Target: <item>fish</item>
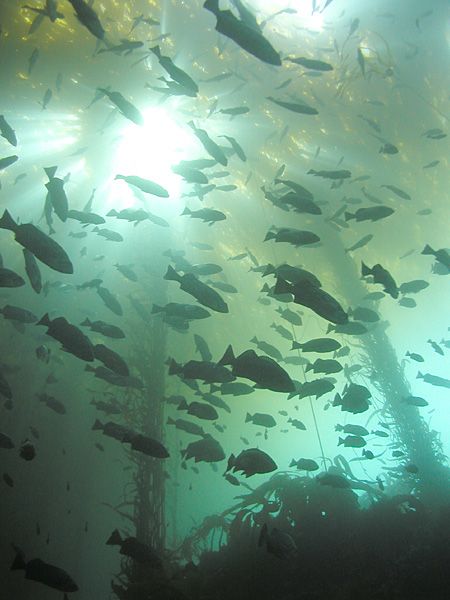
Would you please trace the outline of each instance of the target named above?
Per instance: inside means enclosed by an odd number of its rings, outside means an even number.
[[[19,453],[20,457],[27,461],[30,461],[34,459],[36,455],[36,450],[33,444],[27,439],[21,444],[20,448],[20,452]]]
[[[258,547],[265,546],[268,552],[273,555],[282,560],[292,559],[297,554],[297,546],[291,535],[274,527],[270,533],[266,523],[262,526],[258,542]]]
[[[93,347],[90,341],[76,326],[72,325],[63,317],[57,317],[51,320],[47,312],[38,322],[37,325],[42,325],[47,327],[47,335],[60,342],[64,350],[85,361],[94,361],[94,356]]]
[[[362,437],[369,435],[369,431],[364,427],[359,425],[347,424],[343,426],[338,424],[335,427],[335,431],[339,431],[353,436]]]
[[[298,313],[287,308],[283,310],[280,306],[276,310],[281,317],[288,321],[292,325],[297,326],[301,326],[302,324],[302,320],[301,315],[298,314]]]
[[[133,270],[130,265],[121,265],[117,262],[114,266],[124,277],[130,281],[134,282],[138,281],[138,278],[136,274]]]
[[[7,168],[16,162],[20,158],[16,155],[11,155],[11,156],[0,158],[0,171],[1,171]]]
[[[414,396],[411,395],[404,398],[403,397],[403,401],[407,404],[411,406],[422,407],[428,406],[429,403],[423,398],[422,397]]]
[[[67,212],[67,218],[76,220],[83,224],[90,224],[99,225],[105,223],[105,219],[98,214],[89,212],[72,209]],[[78,234],[72,234],[72,237],[85,237]]]
[[[219,221],[225,220],[226,216],[223,212],[213,209],[209,208],[205,208],[193,211],[186,207],[180,215],[186,215],[192,218],[196,218],[200,219],[204,222],[209,224],[210,226]]]
[[[204,8],[212,13],[216,18],[215,30],[237,43],[243,49],[265,63],[277,66],[282,66],[281,58],[279,54],[257,28],[248,24],[248,20],[239,20],[230,10],[219,10],[219,0],[206,0],[203,5]]]
[[[346,211],[344,212],[346,222],[354,218],[357,222],[366,221],[370,221],[375,222],[379,220],[383,219],[391,215],[395,212],[392,208],[387,206],[379,205],[380,206],[361,208],[357,209],[355,213],[353,213]]]
[[[202,145],[208,154],[211,156],[218,162],[224,166],[227,166],[228,160],[226,156],[222,150],[209,136],[207,132],[203,129],[196,127],[192,120],[187,123],[193,130],[195,135],[199,140]]]
[[[432,128],[423,133],[422,136],[424,136],[430,139],[434,139],[436,140],[445,138],[447,135],[442,129],[438,128]]]
[[[174,425],[178,429],[185,432],[202,437],[206,435],[202,427],[195,423],[182,419],[173,419],[169,416],[166,423],[168,425]]]
[[[181,86],[190,90],[195,96],[199,90],[198,86],[192,78],[184,71],[175,65],[169,57],[162,55],[159,46],[150,47],[150,50],[157,58],[160,64],[175,82],[176,82]]]
[[[411,200],[411,196],[408,193],[394,185],[382,185],[379,187],[383,187],[390,190],[391,191],[399,197],[406,200]]]
[[[201,307],[194,305],[175,303],[169,303],[164,306],[153,305],[151,313],[154,314],[163,313],[169,317],[173,317],[188,321],[191,320],[196,320],[210,317],[210,313]],[[205,359],[202,355],[202,360],[211,360],[209,359]]]
[[[203,173],[197,169],[193,169],[190,167],[176,165],[172,167],[172,171],[177,174],[183,177],[184,180],[189,183],[205,184],[209,183],[208,177]]]
[[[218,414],[214,407],[208,404],[194,401],[189,404],[183,399],[180,403],[177,410],[186,410],[189,415],[195,416],[200,419],[214,421],[218,419]]]
[[[332,381],[331,381],[326,378],[316,379],[302,383],[296,383],[296,388],[295,392],[291,393],[289,397],[290,398],[297,396],[301,399],[307,397],[314,397],[317,399],[330,392],[334,389],[334,385]]]
[[[201,356],[202,361],[212,361],[212,355],[205,339],[201,336],[197,334],[194,334],[194,338],[196,350]]]
[[[199,280],[196,276],[191,273],[186,273],[182,275],[178,273],[169,265],[166,273],[163,279],[176,281],[180,284],[180,288],[194,297],[203,305],[217,312],[226,313],[229,311],[228,306],[219,294],[213,289]]]
[[[26,579],[38,582],[54,589],[67,593],[76,592],[79,588],[73,579],[65,570],[36,558],[26,562],[24,554],[21,550],[15,547],[17,554],[9,570],[24,570]]]
[[[274,290],[274,294],[289,293],[294,296],[294,303],[300,304],[311,309],[317,314],[323,318],[337,324],[346,324],[348,321],[348,315],[336,299],[319,287],[307,279],[295,284],[291,284],[279,277]]]
[[[120,43],[114,46],[107,48],[103,48],[98,50],[97,54],[108,52],[112,52],[118,54],[122,54],[126,56],[131,54],[135,50],[142,47],[144,44],[140,41],[134,41],[123,38]]]
[[[123,239],[122,235],[117,232],[107,229],[106,228],[100,229],[96,226],[97,227],[94,227],[92,231],[96,233],[100,236],[103,237],[109,241],[120,242],[122,242],[124,238]]]
[[[358,47],[357,50],[357,61],[361,71],[364,79],[365,77],[365,60],[364,55],[360,47]]]
[[[379,152],[379,153],[393,155],[400,153],[398,149],[394,144],[386,142],[384,145],[380,147]]]
[[[354,244],[351,246],[345,249],[345,253],[351,252],[358,249],[363,247],[369,243],[373,238],[373,234],[368,234],[364,236]]]
[[[5,287],[10,288],[20,287],[26,284],[23,278],[13,271],[4,267],[0,267],[0,288]]]
[[[44,403],[51,409],[58,414],[66,414],[66,408],[62,402],[56,399],[56,398],[45,393],[37,394],[39,401]]]
[[[233,381],[234,377],[232,373],[222,365],[207,361],[201,361],[191,360],[182,365],[172,359],[168,361],[169,367],[169,375],[179,375],[185,379],[200,379],[207,383],[223,383]]]
[[[25,264],[25,270],[31,285],[34,291],[39,294],[42,289],[42,280],[40,271],[38,265],[34,256],[30,251],[23,247],[23,253]]]
[[[93,346],[93,353],[95,358],[103,363],[106,367],[119,375],[126,377],[130,375],[128,366],[121,356],[107,347],[103,344],[97,344]]]
[[[0,135],[5,139],[13,146],[17,146],[17,138],[15,132],[6,120],[4,115],[0,115]]]
[[[319,71],[324,72],[333,70],[333,66],[330,64],[321,60],[311,59],[304,57],[289,57],[284,60],[300,65],[310,70]]]
[[[363,447],[365,446],[367,442],[365,441],[363,437],[352,435],[348,435],[344,438],[339,437],[338,446],[343,445],[346,447],[358,448]]]
[[[353,318],[353,319],[357,321],[372,322],[376,322],[380,320],[380,317],[374,310],[359,306],[354,309],[349,309],[349,313]]]
[[[189,460],[190,458],[194,458],[195,462],[207,462],[211,463],[220,462],[225,459],[225,454],[223,449],[219,442],[209,435],[205,435],[204,438],[195,442],[191,442],[185,449],[181,450],[181,455],[184,460]]]
[[[86,27],[91,34],[101,41],[103,41],[105,37],[105,31],[95,10],[83,0],[69,0],[80,23],[85,27]]]
[[[293,419],[289,418],[288,421],[292,426],[299,430],[301,430],[306,431],[306,427],[303,422],[297,419]]]
[[[260,350],[269,356],[273,358],[278,361],[282,361],[282,356],[280,352],[277,348],[270,344],[264,341],[258,340],[255,335],[250,341],[255,344],[258,348]]]
[[[218,137],[224,137],[230,144],[235,153],[242,162],[246,162],[247,158],[245,153],[242,147],[241,146],[234,137],[226,135],[222,135]]]
[[[233,375],[237,377],[243,377],[249,379],[255,383],[258,387],[280,392],[292,392],[295,388],[294,384],[287,372],[275,361],[271,358],[267,356],[259,356],[252,350],[247,350],[236,357],[230,344],[218,364],[221,365],[231,365]]]
[[[328,353],[339,350],[341,348],[341,344],[337,340],[330,338],[316,338],[302,343],[294,341],[292,345],[292,349],[299,349],[303,352]]]
[[[255,413],[252,415],[249,413],[246,414],[245,423],[251,422],[256,425],[264,427],[269,428],[276,426],[276,422],[272,415],[261,413]]]
[[[16,306],[10,305],[6,305],[2,308],[0,308],[0,312],[6,320],[10,320],[17,321],[21,323],[34,323],[39,319],[30,311]]]
[[[97,418],[91,430],[101,430],[103,434],[123,443],[129,443],[132,449],[152,457],[162,459],[168,458],[170,455],[168,451],[162,443],[147,436],[140,434],[129,428],[113,422],[109,422],[102,424]]]
[[[408,297],[403,297],[399,300],[398,304],[401,306],[409,308],[413,308],[417,306],[417,305],[416,301],[412,298]]]
[[[407,351],[405,355],[413,360],[417,362],[424,362],[424,359],[420,354],[416,353]]]
[[[351,172],[348,170],[321,170],[319,171],[311,169],[306,173],[319,177],[326,178],[334,180],[341,180],[351,178]]]
[[[247,395],[253,393],[255,389],[247,384],[240,382],[233,381],[231,382],[222,383],[219,389],[222,395],[231,395],[236,396]]]
[[[62,273],[73,274],[73,266],[64,249],[55,241],[30,223],[22,224],[17,224],[6,209],[0,219],[0,228],[10,230],[14,232],[16,241],[35,256],[39,260],[54,270]]]
[[[118,530],[115,529],[106,542],[107,545],[119,546],[121,555],[126,556],[141,564],[151,568],[162,568],[162,561],[156,552],[147,544],[138,541],[136,537],[130,537],[122,538]]]
[[[450,380],[446,379],[437,375],[433,375],[430,373],[425,373],[425,375],[419,371],[417,374],[416,379],[423,379],[427,383],[440,387],[450,388]]]
[[[273,240],[277,243],[289,243],[297,247],[318,243],[320,240],[319,236],[312,232],[293,228],[284,227],[273,231],[269,230],[265,236],[264,241]]]
[[[54,176],[58,167],[49,167],[44,169],[49,179],[49,180],[45,185],[48,191],[48,195],[53,209],[55,213],[61,221],[65,222],[68,216],[69,207],[68,206],[68,200],[64,188],[64,181],[61,179]]]
[[[34,48],[28,60],[28,75],[30,76],[32,71],[34,68],[36,64],[39,57],[39,50],[38,48]]]
[[[306,367],[305,372],[313,371],[315,373],[321,373],[328,374],[341,372],[343,368],[341,364],[337,361],[333,359],[323,359],[317,358],[314,363],[311,363]]]
[[[421,253],[423,255],[434,255],[435,259],[450,271],[450,255],[448,251],[444,249],[434,250],[427,244],[424,248]]]
[[[267,99],[281,107],[293,112],[301,114],[312,115],[316,115],[320,113],[316,108],[312,107],[305,103],[293,102],[289,102],[278,99],[271,96],[266,96]]]
[[[259,449],[255,448],[250,448],[240,452],[240,453],[237,457],[233,454],[230,455],[225,473],[230,471],[237,472],[242,472],[247,478],[256,474],[263,474],[275,471],[278,467],[274,460],[266,453]]]
[[[53,93],[51,89],[49,88],[45,91],[42,102],[40,103],[42,107],[42,110],[46,110],[47,107],[51,100],[53,96]]]
[[[115,91],[111,91],[106,88],[98,88],[103,95],[108,97],[111,102],[118,108],[120,113],[126,118],[136,124],[136,125],[143,126],[145,122],[142,114],[132,103],[125,99],[123,95],[119,92]]]
[[[414,280],[402,283],[399,287],[400,293],[404,294],[408,294],[417,293],[429,287],[429,283],[423,280]]]
[[[369,268],[363,261],[361,270],[362,278],[372,274],[374,283],[382,284],[384,291],[390,295],[395,299],[398,298],[399,292],[397,285],[395,281],[388,271],[379,264],[375,264],[372,268]]]
[[[122,307],[114,294],[104,287],[99,285],[97,288],[97,293],[103,301],[106,307],[110,309],[114,313],[119,316],[122,316],[123,312]]]
[[[341,410],[354,414],[358,414],[366,411],[369,409],[370,405],[369,399],[371,398],[371,392],[364,386],[352,383],[345,386],[342,396],[338,393],[336,395],[332,406],[341,406]]]
[[[281,325],[277,325],[273,323],[269,326],[273,329],[281,336],[289,341],[293,341],[293,334],[287,329]]]

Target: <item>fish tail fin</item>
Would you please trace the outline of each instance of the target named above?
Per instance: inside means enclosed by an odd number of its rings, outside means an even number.
[[[80,326],[90,326],[91,324],[91,320],[90,322],[89,318],[86,318],[82,323],[81,321]]]
[[[176,422],[175,420],[170,417],[169,416],[166,422],[166,424],[170,425],[174,425]]]
[[[41,325],[50,326],[51,323],[49,317],[48,313],[45,313],[43,317],[37,322],[37,325]]]
[[[305,371],[306,372],[308,372],[314,368],[313,364],[311,363],[310,363],[306,366]]]
[[[117,216],[118,214],[118,213],[115,209],[111,209],[107,214],[106,216]]]
[[[187,207],[186,207],[181,214],[182,215],[191,215],[192,213],[192,211]]]
[[[16,556],[10,568],[10,570],[25,570],[26,568],[26,564],[24,556],[24,554],[21,550],[16,547],[15,547],[17,552]]]
[[[266,266],[266,268],[262,276],[263,277],[275,273],[275,268],[273,264],[269,263]]]
[[[247,412],[245,420],[245,423],[250,422],[252,421],[252,417],[251,417],[250,413]]]
[[[421,254],[426,255],[434,254],[434,250],[427,244],[426,244]]]
[[[177,408],[177,410],[186,410],[188,409],[188,405],[185,399],[183,398],[179,404]]]
[[[303,344],[296,341],[293,341],[291,350],[300,349],[302,349]]]
[[[53,179],[56,173],[58,167],[57,166],[54,166],[50,167],[44,168],[44,170],[47,175],[49,179],[49,180]]]
[[[231,345],[229,345],[226,350],[224,354],[217,364],[223,366],[228,365],[232,365],[235,360],[235,358],[233,350]]]
[[[278,278],[277,279],[273,292],[275,294],[292,293],[290,284],[286,281],[284,279]]]
[[[264,239],[264,241],[269,241],[267,240],[275,239],[276,237],[276,233],[272,231],[268,231]]]
[[[219,4],[219,0],[206,0],[203,5],[203,7],[207,10],[211,12],[216,16],[220,14]]]
[[[339,437],[338,446],[343,445],[344,443],[344,439],[341,437]]]
[[[93,426],[92,425],[92,430],[103,430],[103,424],[99,421],[101,420],[96,419]]]
[[[419,378],[423,379],[424,377],[424,376],[419,370],[418,373],[416,377],[416,379]]]
[[[170,375],[183,373],[182,372],[182,368],[180,364],[178,363],[173,359],[171,359],[169,365],[169,370],[168,374]]]
[[[110,536],[106,542],[107,545],[121,545],[122,541],[122,539],[118,530],[116,529],[115,529]]]
[[[95,368],[94,368],[91,366],[87,364],[88,365],[86,365],[84,370],[87,372],[95,372]]]
[[[171,265],[169,265],[166,274],[164,275],[164,279],[167,280],[180,281],[180,277],[179,275]]]
[[[289,465],[289,467],[292,467],[296,466],[296,461],[293,459],[292,459]]]
[[[344,217],[346,222],[350,220],[355,218],[355,213],[350,213],[352,212],[345,211],[344,213]]]
[[[163,307],[155,304],[153,304],[151,312],[151,314],[154,314],[159,313],[164,311]]]
[[[328,326],[326,333],[327,334],[328,334],[333,331],[334,331],[335,327],[335,326],[330,323]]]
[[[230,471],[235,465],[236,456],[232,453],[229,458],[227,464],[226,472]]]
[[[93,229],[94,232],[99,232],[99,229],[96,225]]]
[[[258,547],[260,547],[267,543],[268,537],[268,528],[266,523],[265,522],[263,526],[262,526],[258,541]]]
[[[120,174],[117,174],[114,179],[117,180],[124,180],[125,178],[125,176]]]
[[[372,270],[362,261],[361,264],[361,273],[363,277],[370,275]]]
[[[252,343],[257,344],[258,342],[257,338],[256,336],[252,336],[254,337],[249,341]]]
[[[7,229],[12,231],[16,231],[17,225],[11,216],[6,208],[0,220],[0,228]]]
[[[158,59],[161,58],[161,54],[159,45],[157,45],[148,49],[150,49],[150,50]]]

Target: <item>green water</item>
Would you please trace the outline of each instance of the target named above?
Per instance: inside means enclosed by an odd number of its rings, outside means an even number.
[[[198,2],[93,1],[93,6],[106,34],[99,41],[76,17],[69,1],[58,1],[59,19],[43,15],[10,0],[0,5],[0,112],[16,134],[17,146],[0,137],[0,158],[19,157],[0,171],[0,202],[17,223],[33,223],[62,247],[73,265],[73,274],[60,273],[38,261],[44,289],[36,294],[25,272],[22,248],[9,230],[0,229],[2,265],[24,278],[24,286],[0,288],[1,306],[12,305],[31,311],[37,318],[27,325],[1,318],[1,372],[11,388],[11,399],[2,394],[1,431],[12,439],[15,448],[1,448],[1,589],[7,598],[50,598],[62,593],[25,579],[23,571],[8,571],[18,546],[29,560],[36,557],[65,569],[77,583],[82,600],[109,597],[111,580],[122,570],[118,547],[105,544],[114,528],[154,546],[161,556],[199,560],[178,551],[184,539],[209,516],[227,511],[242,496],[277,474],[308,475],[289,467],[292,459],[311,458],[321,467],[350,477],[362,506],[377,498],[411,493],[429,505],[448,503],[449,389],[417,378],[419,371],[449,380],[448,268],[422,249],[448,250],[449,190],[449,13],[444,0],[361,3],[343,0],[290,2],[250,0],[246,3],[281,62],[278,66],[260,60],[214,29],[217,19]],[[181,364],[201,359],[193,334],[205,339],[213,363],[220,361],[230,343],[236,356],[251,349],[264,356],[268,348],[257,349],[252,338],[276,348],[276,361],[299,386],[314,379],[329,378],[335,387],[320,397],[287,398],[287,393],[257,387],[248,395],[225,395],[218,382],[212,392],[229,407],[216,407],[218,418],[211,421],[189,415],[168,398],[182,395],[189,404],[212,391],[201,379],[189,379],[197,392],[169,370],[170,358]],[[368,330],[362,334],[328,333],[331,321],[287,295],[273,297],[274,276],[264,276],[265,266],[286,264],[308,270],[346,313],[361,307],[377,312],[377,322],[360,321]],[[84,368],[103,364],[77,358],[35,323],[46,313],[79,327],[93,344],[103,344],[121,356],[143,387],[110,384]],[[179,303],[203,306],[175,281],[164,278],[169,264],[180,274],[204,264],[218,265],[215,273],[198,277],[223,297],[229,312],[212,310],[206,319],[165,322],[152,306]],[[71,210],[94,212],[106,221],[97,227],[119,233],[123,241],[109,240],[74,218],[60,219],[48,194],[46,168],[56,166]],[[180,451],[199,438],[166,424],[168,418],[195,422],[221,444],[225,458],[210,464],[183,459]],[[150,458],[93,428],[94,420],[113,421],[162,442],[170,454],[167,459]],[[250,448],[260,448],[276,462],[277,471],[247,478],[236,472],[239,488],[223,477],[229,456]],[[371,395],[369,409],[356,415],[341,410],[335,397],[350,382],[367,388]],[[370,267],[380,263],[393,278],[399,293],[372,300],[366,294],[383,291],[383,286],[361,278],[361,260]],[[194,129],[204,129],[228,163],[200,166],[183,177],[172,169],[182,161],[214,160]],[[350,350],[344,357],[291,350],[292,344],[329,336]],[[281,198],[292,189],[274,181],[276,177],[302,185],[320,215],[294,209]],[[264,239],[273,228],[293,228],[314,233],[321,240],[304,246]],[[340,445],[336,425],[357,424],[368,429],[365,448]],[[198,93],[174,78],[149,49],[156,46],[198,85]],[[87,318],[120,326],[126,337],[116,340],[79,325]],[[162,186],[167,197],[145,193],[115,176],[138,176]],[[95,287],[78,287],[95,278],[117,298],[123,315],[115,314],[100,298]],[[355,220],[350,213],[383,205],[394,211],[380,220]],[[316,373],[304,367],[318,359],[336,359],[344,369],[337,373]],[[100,89],[120,93],[139,117],[131,120]],[[220,220],[209,224],[182,213],[186,210],[220,210]],[[248,412],[270,414],[277,424],[269,429],[245,420]],[[141,211],[142,222],[134,223],[107,214],[129,208]],[[58,414],[37,397],[45,392],[65,405],[66,414]],[[117,400],[118,414],[106,415],[91,402]],[[31,462],[20,457],[20,447],[29,438],[37,453]],[[303,323],[295,326],[280,315],[280,308],[293,310]],[[292,60],[301,57],[323,61],[312,70]],[[219,549],[219,527],[213,540],[207,536],[203,548]],[[404,400],[409,395],[425,399],[425,406],[413,407]],[[236,3],[223,1],[219,7],[239,16]],[[126,39],[143,44],[129,52],[119,45]],[[406,283],[418,280],[423,290],[408,292]],[[346,251],[367,235],[373,236],[361,248]],[[303,107],[297,113],[272,100]],[[306,429],[295,429],[288,419],[299,419]],[[189,183],[201,171],[207,183]],[[405,352],[418,353],[424,362],[411,360]],[[35,356],[42,345],[49,362]],[[255,381],[237,376],[236,382],[254,385]],[[116,265],[131,267],[127,278]]]

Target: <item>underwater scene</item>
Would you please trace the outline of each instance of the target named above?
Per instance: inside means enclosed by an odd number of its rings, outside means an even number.
[[[80,0],[0,0],[0,600],[442,600],[450,594],[450,208],[450,5],[448,0]]]

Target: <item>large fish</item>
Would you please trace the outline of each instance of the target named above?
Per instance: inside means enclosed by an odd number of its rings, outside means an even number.
[[[239,20],[230,10],[220,10],[219,5],[219,0],[206,0],[203,6],[207,10],[211,12],[215,15],[217,20],[215,28],[218,32],[233,40],[242,48],[262,61],[275,66],[281,66],[281,59],[279,54],[257,28],[250,26],[248,18],[244,20]],[[246,11],[250,14],[250,11]]]
[[[181,289],[194,297],[202,304],[218,312],[224,313],[228,313],[228,307],[226,303],[216,291],[204,283],[199,280],[196,276],[191,273],[179,274],[169,265],[166,273],[163,279],[177,281],[180,285]]]
[[[43,325],[47,327],[47,335],[60,342],[65,350],[82,360],[89,361],[94,361],[94,356],[93,347],[89,339],[75,326],[70,324],[64,317],[60,317],[50,320],[49,315],[45,314],[36,325]]]
[[[54,270],[62,273],[73,274],[73,266],[64,249],[55,241],[30,223],[18,225],[14,220],[6,209],[0,219],[0,228],[7,229],[14,232],[16,241],[33,254],[39,260]]]
[[[105,36],[105,32],[97,14],[93,8],[83,0],[69,0],[75,11],[77,17],[81,24],[85,26],[91,34],[103,42]]]
[[[125,99],[123,95],[119,92],[115,91],[110,91],[105,88],[99,88],[99,90],[102,94],[107,96],[112,103],[117,107],[122,115],[136,124],[142,126],[144,125],[144,118],[140,112],[132,103]]]
[[[169,57],[162,55],[159,46],[156,46],[149,49],[157,58],[161,66],[163,67],[173,80],[183,87],[192,91],[195,95],[198,93],[199,89],[194,80],[184,71],[175,65]]]

